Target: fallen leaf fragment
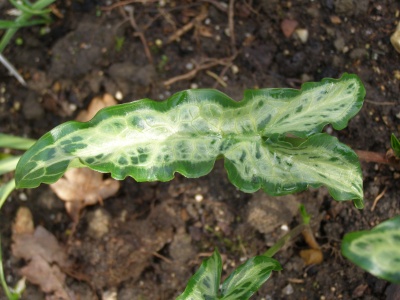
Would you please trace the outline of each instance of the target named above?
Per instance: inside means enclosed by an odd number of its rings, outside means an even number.
[[[40,286],[41,290],[47,294],[46,299],[50,300],[54,299],[69,300],[74,299],[73,293],[64,286],[66,275],[62,272],[62,268],[68,268],[67,255],[54,236],[40,225],[33,232],[33,222],[31,212],[26,208],[20,208],[17,213],[12,230],[12,241],[13,239],[12,250],[13,256],[23,259],[29,263],[20,269],[21,275],[25,276],[28,281],[32,283]]]
[[[88,121],[93,118],[98,111],[103,108],[117,104],[116,100],[109,94],[104,94],[104,96],[102,97],[97,97],[93,98],[87,109],[80,112],[76,118],[77,121],[84,122]]]
[[[121,184],[117,181],[112,179],[107,179],[103,180],[103,174],[91,170],[86,168],[75,168],[67,171],[62,178],[55,183],[50,185],[51,189],[55,192],[58,197],[66,202],[66,209],[68,213],[76,223],[79,219],[80,212],[84,207],[97,204],[98,202],[102,203],[103,200],[116,194]]]
[[[305,250],[301,250],[300,253],[300,257],[303,259],[306,266],[311,265],[318,264],[322,263],[323,259],[323,255],[321,250],[317,249],[307,249]]]
[[[50,185],[51,189],[55,192],[58,197],[66,202],[65,206],[68,213],[75,223],[78,222],[80,213],[83,208],[90,205],[94,205],[115,194],[116,194],[120,186],[119,182],[112,179],[103,180],[103,176],[102,174],[87,168],[80,168],[78,169],[71,169],[64,173],[64,177],[55,183]],[[116,100],[109,94],[104,94],[104,97],[97,97],[93,98],[87,109],[79,113],[76,119],[77,121],[84,122],[88,121],[94,117],[97,112],[103,108],[117,104]]]
[[[29,234],[33,234],[34,230],[33,218],[31,213],[29,209],[25,207],[20,207],[17,212],[17,214],[13,224],[12,229],[13,234],[22,234],[26,233]]]
[[[296,20],[286,19],[281,22],[281,29],[286,38],[289,38],[293,33],[297,27],[298,26],[298,22]]]
[[[399,23],[396,28],[396,30],[392,35],[390,38],[390,40],[392,44],[396,51],[400,53],[400,23]]]

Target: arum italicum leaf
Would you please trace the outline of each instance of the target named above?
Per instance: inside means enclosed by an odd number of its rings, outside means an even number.
[[[208,258],[203,261],[200,267],[196,273],[190,278],[185,290],[176,300],[202,300],[207,299],[211,300],[216,300],[218,296],[221,276],[222,268],[222,261],[219,253],[216,249],[213,254]]]
[[[236,102],[221,92],[209,89],[189,90],[175,94],[165,101],[159,102],[146,99],[103,109],[91,121],[84,123],[73,121],[62,124],[46,134],[20,158],[16,172],[16,187],[35,187],[42,183],[52,183],[58,180],[69,166],[83,165],[101,172],[109,172],[114,179],[122,179],[129,175],[138,181],[170,181],[176,172],[191,178],[197,178],[210,172],[217,158],[224,158],[230,181],[244,192],[253,192],[261,188],[271,195],[281,195],[303,190],[310,186],[327,186],[335,200],[355,199],[361,207],[363,195],[361,170],[356,154],[348,147],[338,142],[336,138],[323,134],[318,134],[326,124],[331,124],[336,129],[342,129],[361,108],[366,91],[356,75],[344,74],[340,79],[326,79],[316,83],[305,83],[300,90],[288,89],[263,89],[246,91],[243,101]]]
[[[344,256],[360,267],[376,276],[397,284],[400,284],[400,216],[397,216],[382,223],[369,231],[361,231],[349,233],[344,236],[342,243],[342,252]]]
[[[212,256],[204,260],[202,264],[198,270],[190,279],[185,290],[176,300],[235,300],[240,299],[245,300],[251,297],[271,275],[272,271],[278,271],[283,270],[281,266],[275,259],[265,256],[256,256],[251,258],[234,270],[230,276],[225,280],[220,289],[220,283],[222,268],[221,256],[216,249]]]

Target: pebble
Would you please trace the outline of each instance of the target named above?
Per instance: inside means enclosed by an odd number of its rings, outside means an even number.
[[[99,208],[95,210],[95,211],[88,214],[87,217],[89,225],[88,226],[88,234],[94,238],[98,238],[97,239],[101,238],[109,232],[109,229],[111,221],[111,217],[107,211],[101,208]]]
[[[18,196],[21,201],[27,201],[28,199],[27,195],[25,193],[21,192]]]
[[[286,295],[290,295],[293,294],[294,290],[291,284],[289,284],[283,288],[282,293]]]
[[[397,26],[396,30],[392,35],[390,38],[390,40],[393,46],[398,53],[400,53],[400,22]]]
[[[296,35],[302,43],[306,43],[308,39],[309,33],[307,29],[301,28],[297,28],[299,29],[296,29],[295,33]]]
[[[339,36],[335,39],[334,44],[334,46],[337,51],[340,52],[344,49],[345,45],[345,41],[343,37]]]
[[[360,59],[364,58],[368,56],[368,51],[366,49],[362,48],[356,48],[351,51],[349,55],[351,59]]]
[[[291,36],[297,27],[298,26],[298,22],[295,20],[286,19],[282,21],[281,25],[281,29],[283,33],[287,38]]]

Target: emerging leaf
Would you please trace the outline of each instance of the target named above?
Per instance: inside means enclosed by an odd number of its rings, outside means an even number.
[[[400,158],[400,142],[394,134],[392,134],[391,137],[391,146],[397,158]]]
[[[222,268],[222,261],[219,253],[216,249],[212,256],[204,260],[200,268],[190,279],[185,290],[176,300],[233,300],[240,299],[245,300],[250,298],[270,276],[272,271],[278,271],[282,269],[280,265],[275,259],[265,256],[257,256],[253,257],[237,268],[233,272],[224,282],[220,291],[220,280]]]
[[[342,254],[354,263],[365,270],[376,276],[397,284],[400,284],[400,216],[397,216],[382,223],[369,231],[361,231],[349,233],[344,236],[342,243]]]
[[[220,299],[226,300],[249,299],[271,275],[272,271],[279,271],[283,269],[277,261],[269,257],[260,255],[253,257],[237,268],[223,283]]]
[[[301,90],[287,89],[246,90],[244,100],[237,102],[215,90],[190,90],[177,93],[164,102],[157,102],[146,99],[103,109],[88,123],[68,122],[57,127],[42,137],[20,160],[16,172],[17,187],[35,187],[42,183],[52,183],[58,180],[69,166],[82,164],[97,171],[111,173],[112,178],[121,179],[130,176],[139,181],[171,181],[176,171],[189,178],[197,178],[210,172],[217,158],[224,157],[226,170],[232,183],[245,192],[253,192],[261,188],[271,195],[282,195],[303,190],[310,186],[327,186],[333,197],[338,200],[356,199],[360,207],[363,196],[361,171],[357,157],[353,151],[333,138],[323,134],[315,135],[329,122],[335,129],[342,129],[361,108],[365,91],[357,76],[346,74],[339,79],[325,79],[321,82],[304,84]],[[294,135],[299,138],[287,138]]]

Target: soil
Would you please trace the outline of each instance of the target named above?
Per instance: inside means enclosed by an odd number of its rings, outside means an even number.
[[[194,87],[205,88],[216,87],[238,101],[246,88],[271,87],[299,87],[304,81],[318,81],[325,77],[338,77],[345,72],[358,74],[366,86],[367,94],[363,108],[346,129],[331,133],[353,148],[384,153],[390,148],[390,133],[400,134],[400,55],[391,44],[390,38],[399,21],[400,1],[337,0],[283,1],[274,0],[222,1],[209,0],[151,1],[70,0],[54,2],[52,20],[45,35],[40,27],[23,28],[17,34],[24,44],[10,43],[3,54],[21,73],[29,85],[23,87],[0,66],[0,132],[37,138],[60,123],[70,120],[87,107],[93,97],[109,93],[124,103],[143,98],[162,100],[177,91]],[[11,255],[11,225],[19,207],[24,206],[31,210],[36,225],[41,225],[53,234],[65,250],[71,265],[65,284],[77,299],[173,299],[179,295],[204,257],[210,255],[216,246],[222,254],[224,262],[224,276],[245,259],[263,252],[285,233],[282,225],[294,226],[298,220],[297,205],[302,202],[313,217],[313,229],[324,253],[324,262],[306,267],[298,252],[308,247],[301,236],[275,256],[285,270],[275,274],[251,299],[400,299],[400,291],[397,286],[376,278],[350,263],[340,253],[340,240],[346,232],[368,229],[391,217],[400,214],[399,169],[387,165],[362,162],[366,208],[357,211],[352,202],[335,202],[324,188],[306,191],[289,197],[272,198],[261,192],[252,195],[239,192],[229,183],[222,165],[219,161],[210,174],[199,179],[186,179],[179,175],[169,183],[138,183],[131,179],[123,180],[118,194],[99,204],[85,208],[76,227],[66,213],[64,205],[46,185],[33,190],[19,190],[13,193],[0,211],[0,224],[6,277],[11,286],[21,278],[19,269],[27,263]],[[36,286],[29,283],[22,299],[45,299],[45,294]],[[7,1],[0,1],[1,19],[9,18]],[[374,199],[383,191],[383,195],[372,211]],[[292,33],[290,28],[293,24],[302,30]],[[6,298],[0,290],[0,299]],[[185,78],[175,77],[186,73]]]

